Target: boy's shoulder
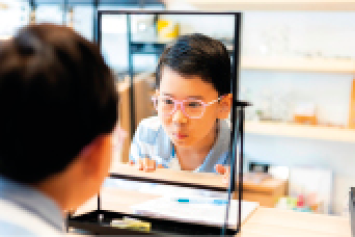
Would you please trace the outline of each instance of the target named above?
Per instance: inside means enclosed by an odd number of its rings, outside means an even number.
[[[138,129],[141,130],[145,130],[158,131],[161,127],[162,126],[160,121],[158,117],[156,116],[151,116],[153,117],[149,117],[142,120],[141,121],[139,124]]]

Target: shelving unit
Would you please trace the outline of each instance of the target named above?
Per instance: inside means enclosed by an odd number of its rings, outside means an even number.
[[[163,51],[165,47],[166,44],[164,43],[152,42],[131,42],[131,50],[132,54],[147,54],[160,55]]]
[[[313,58],[296,58],[274,57],[242,57],[241,60],[241,66],[240,64],[242,70],[257,70],[280,71],[306,72],[323,73],[353,74],[355,74],[355,60],[345,59],[335,59]],[[166,45],[165,43],[151,42],[131,42],[131,46],[132,54],[149,55],[157,55],[158,58],[163,51]],[[229,52],[232,53],[233,49],[229,48]]]
[[[298,138],[313,139],[324,140],[336,142],[344,142],[355,143],[355,129],[351,129],[330,127],[318,126],[302,125],[290,123],[268,122],[261,122],[247,121],[245,124],[245,128],[246,134],[254,134],[272,136],[277,136]]]
[[[157,55],[159,58],[160,54],[164,51],[164,49],[169,42],[148,41],[133,41],[130,43],[132,55],[133,54],[150,54]],[[230,52],[228,53],[233,53],[233,47],[229,46],[231,45],[226,45],[227,49]]]
[[[250,70],[262,70],[283,71],[306,72],[329,73],[351,74],[355,74],[355,61],[348,59],[334,59],[312,58],[305,58],[267,57],[262,58],[252,57],[242,57],[241,64],[241,69]]]

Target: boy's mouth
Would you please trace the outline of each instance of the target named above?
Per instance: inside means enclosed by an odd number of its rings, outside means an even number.
[[[172,133],[172,134],[175,138],[180,140],[183,139],[187,138],[189,136],[187,135],[182,133],[176,132],[178,133]]]

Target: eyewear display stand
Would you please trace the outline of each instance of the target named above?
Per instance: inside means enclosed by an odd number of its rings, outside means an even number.
[[[355,235],[355,187],[351,187],[350,189],[349,196],[349,203],[350,221],[352,237],[354,237]]]
[[[130,24],[130,19],[131,15],[140,14],[151,14],[162,15],[166,14],[181,15],[210,15],[233,16],[235,24],[234,33],[234,48],[232,64],[232,77],[231,84],[233,96],[232,111],[231,117],[232,121],[230,145],[230,156],[231,172],[228,190],[228,201],[226,207],[226,214],[224,222],[224,226],[214,226],[176,221],[153,217],[146,215],[145,216],[107,210],[103,210],[100,195],[97,200],[97,210],[81,215],[68,217],[68,227],[72,227],[85,233],[93,234],[108,235],[112,234],[119,235],[193,235],[197,234],[202,235],[234,235],[240,232],[241,226],[241,201],[239,201],[238,210],[230,210],[230,203],[233,191],[237,191],[238,195],[238,200],[242,200],[243,192],[243,158],[244,136],[244,121],[245,107],[249,106],[248,102],[237,101],[239,61],[241,18],[241,13],[222,13],[192,12],[128,11],[99,11],[98,16],[99,35],[98,42],[101,45],[100,34],[102,19],[103,15],[109,15],[118,14],[127,16],[128,28],[128,38],[131,39]],[[138,181],[150,183],[155,183],[209,190],[225,192],[226,188],[219,187],[186,182],[175,180],[174,181],[154,178],[144,178],[132,175],[122,174],[118,171],[110,173],[110,177],[114,178]],[[112,219],[119,219],[125,217],[129,217],[134,218],[151,223],[151,230],[149,233],[126,229],[115,228],[110,225]],[[129,52],[129,66],[131,89],[131,110],[134,111],[133,70],[132,61],[132,56]],[[227,228],[228,218],[228,214],[233,211],[238,213],[238,221],[235,228]],[[239,168],[238,172],[235,170],[239,161]],[[134,113],[132,115],[134,119]]]

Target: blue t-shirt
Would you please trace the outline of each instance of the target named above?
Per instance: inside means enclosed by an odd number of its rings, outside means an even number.
[[[155,160],[157,164],[161,164],[167,168],[171,168],[174,164],[178,163],[176,156],[174,154],[174,149],[170,139],[164,130],[158,117],[154,116],[141,121],[137,129],[131,145],[129,159],[135,162],[139,159],[144,158],[149,158]],[[216,141],[212,148],[206,157],[202,165],[195,170],[195,172],[216,172],[214,168],[216,164],[229,165],[229,152],[230,130],[230,126],[228,120],[220,120],[218,124],[219,127]]]

